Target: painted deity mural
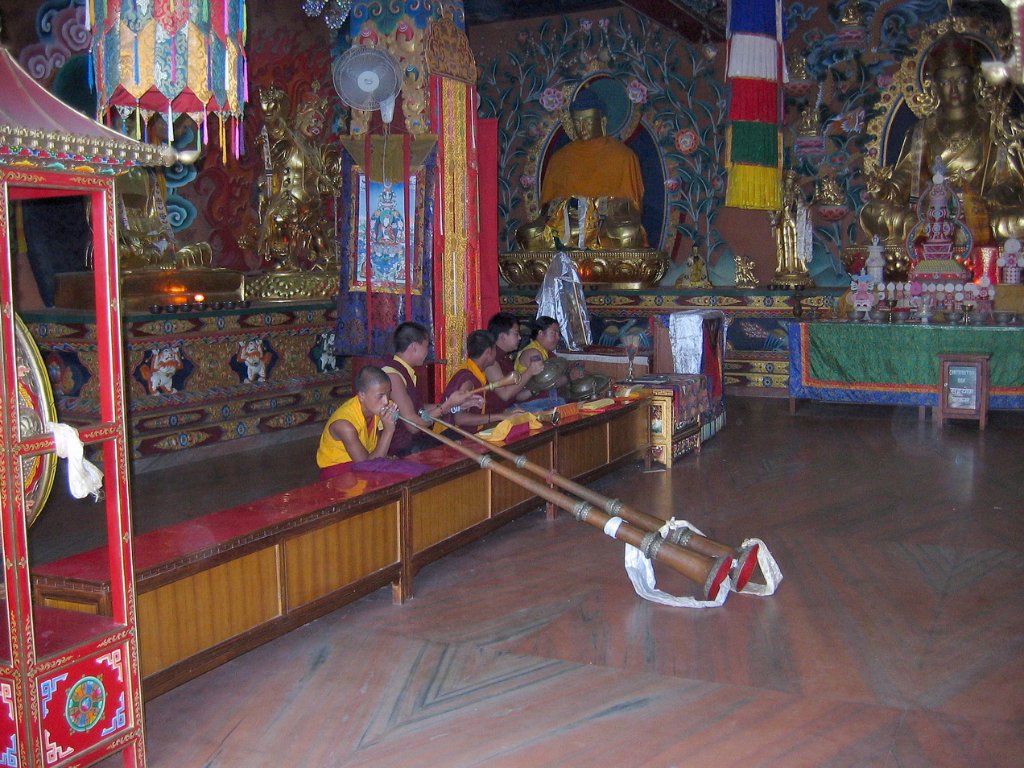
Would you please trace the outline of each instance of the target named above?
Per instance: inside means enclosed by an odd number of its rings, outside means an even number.
[[[544,161],[564,139],[558,119],[567,91],[596,79],[615,82],[615,111],[628,117],[619,125],[625,139],[644,138],[647,147],[635,147],[648,164],[645,179],[658,179],[659,188],[646,184],[657,222],[658,246],[687,253],[691,242],[699,242],[714,284],[730,279],[719,262],[735,250],[719,220],[724,198],[723,154],[727,97],[723,73],[724,45],[689,43],[629,10],[540,19],[513,25],[505,46],[481,45],[489,25],[469,31],[480,68],[481,116],[500,119],[499,214],[502,248],[511,248],[515,229],[534,215]],[[819,284],[836,275],[842,250],[863,242],[856,217],[868,194],[863,169],[880,92],[890,84],[901,60],[913,51],[921,29],[950,14],[946,0],[846,0],[824,3],[786,2],[786,50],[791,82],[786,87],[785,143],[787,163],[802,177],[807,194],[815,193],[813,275]],[[244,269],[249,266],[237,240],[244,222],[255,216],[261,161],[254,149],[260,126],[255,108],[245,119],[245,154],[223,166],[216,147],[196,167],[169,181],[168,211],[183,241],[210,241],[217,265]],[[328,87],[331,55],[349,44],[304,15],[299,3],[274,6],[250,19],[249,61],[252,87],[274,82],[298,102],[314,78]],[[84,24],[85,0],[49,0],[36,8],[35,40],[20,40],[19,59],[38,80],[56,88],[78,68],[84,75],[89,33]],[[404,28],[388,3],[357,3],[352,22],[359,34],[393,37],[395,50],[414,44],[414,33],[431,3]],[[338,103],[327,117],[329,135],[348,132],[348,113]],[[958,14],[1006,16],[1000,4],[957,4]],[[395,5],[404,14],[409,2]]]

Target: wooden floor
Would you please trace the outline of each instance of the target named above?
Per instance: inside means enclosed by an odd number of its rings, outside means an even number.
[[[1008,767],[1024,765],[1024,503],[1024,418],[996,412],[984,433],[976,425],[917,422],[917,410],[805,404],[791,417],[785,400],[732,398],[725,430],[667,473],[620,472],[600,482],[598,489],[659,515],[687,518],[729,544],[754,535],[766,540],[786,576],[777,594],[769,599],[733,595],[720,610],[677,610],[640,601],[622,571],[622,546],[564,514],[549,522],[537,511],[482,541],[427,568],[418,576],[416,599],[397,607],[384,589],[147,703],[149,765],[161,767],[493,767],[752,766]],[[680,577],[659,567],[659,586],[679,593],[690,588]],[[224,472],[218,484],[252,482]],[[137,479],[136,489],[159,481],[149,473]]]

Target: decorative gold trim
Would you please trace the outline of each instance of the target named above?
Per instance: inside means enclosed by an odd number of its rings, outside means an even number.
[[[310,299],[330,299],[337,295],[339,288],[337,276],[304,272],[285,272],[279,273],[271,272],[252,277],[247,276],[245,282],[246,299],[271,302],[279,302],[300,301]]]
[[[599,285],[621,289],[632,289],[656,286],[665,273],[669,264],[669,257],[664,252],[653,249],[637,249],[633,250],[571,250],[567,251],[579,271],[582,282],[591,286]],[[540,284],[552,259],[558,250],[508,252],[499,254],[499,270],[503,278],[514,286]]]
[[[146,144],[129,139],[109,139],[65,133],[52,133],[7,124],[0,126],[0,148],[7,148],[12,154],[0,154],[0,164],[29,164],[36,166],[49,167],[62,164],[79,169],[83,168],[106,169],[120,165],[135,165],[160,166],[174,164],[173,151],[166,147]]]

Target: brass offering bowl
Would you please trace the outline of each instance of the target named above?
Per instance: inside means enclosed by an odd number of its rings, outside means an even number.
[[[599,399],[607,394],[610,388],[611,383],[610,378],[602,374],[595,373],[585,375],[571,382],[569,386],[569,395],[571,400]]]

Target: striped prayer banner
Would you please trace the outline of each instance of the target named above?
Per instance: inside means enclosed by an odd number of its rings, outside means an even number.
[[[726,206],[750,209],[777,210],[781,207],[782,167],[781,100],[785,69],[782,40],[782,0],[729,0],[728,19],[726,76],[730,89],[729,124],[727,128],[727,175]]]

